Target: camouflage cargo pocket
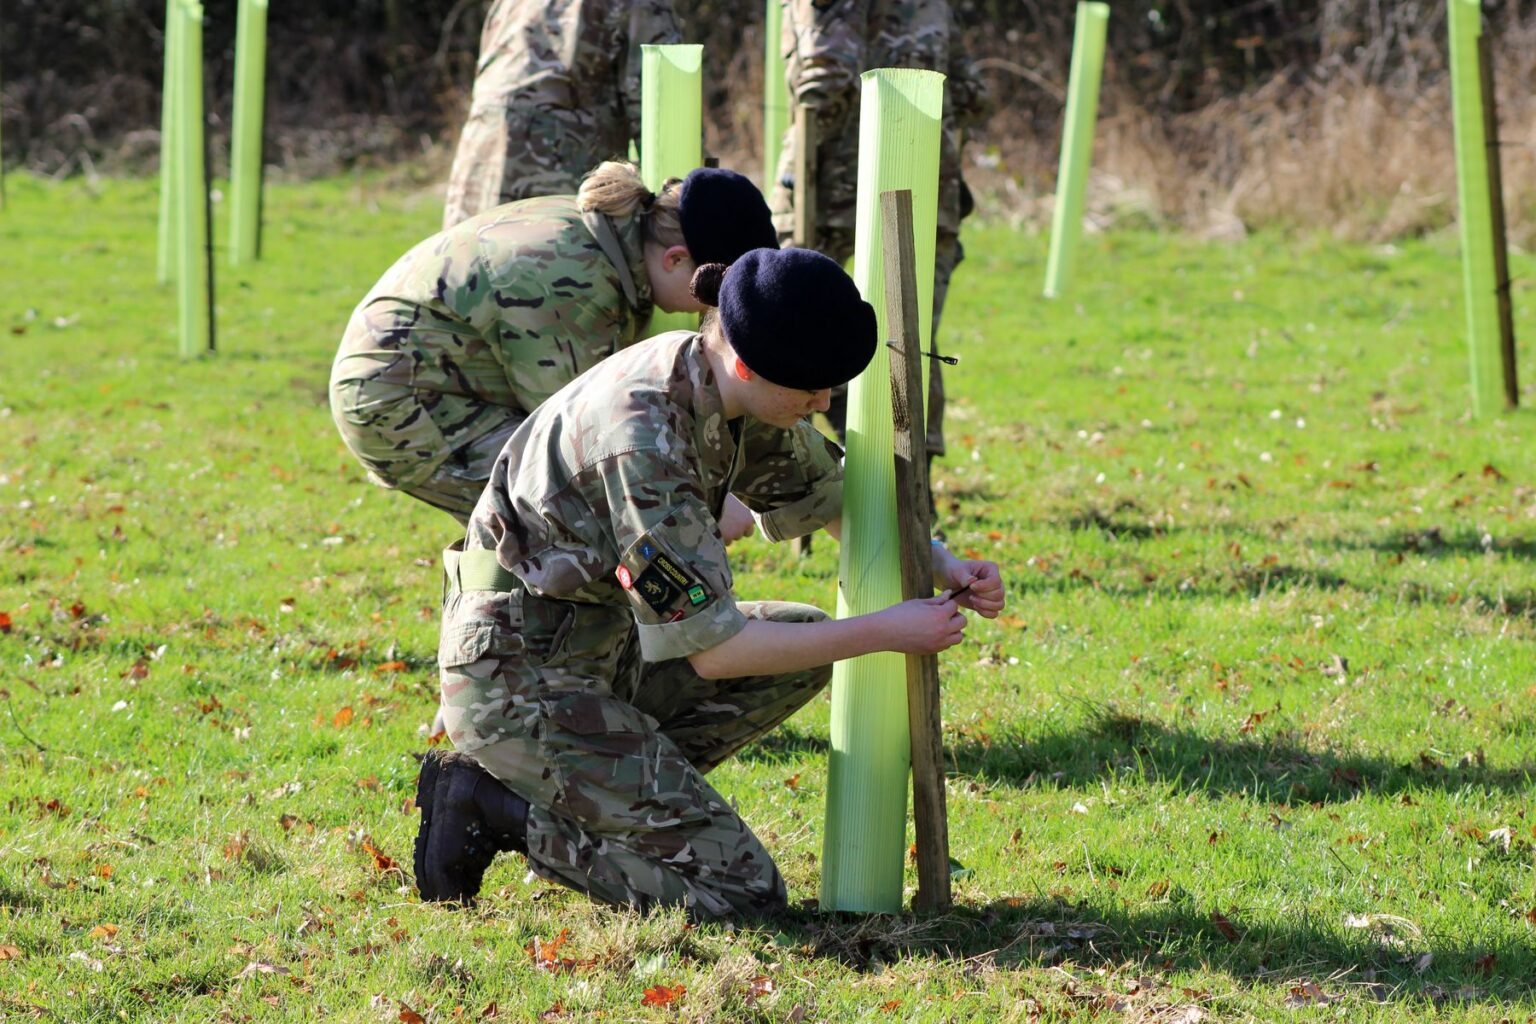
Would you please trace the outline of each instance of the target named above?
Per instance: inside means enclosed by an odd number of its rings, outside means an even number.
[[[521,655],[524,650],[521,610],[508,594],[491,591],[452,592],[445,603],[438,653],[438,665],[444,669],[470,665],[485,658]]]
[[[537,716],[538,677],[524,658],[524,642],[519,632],[520,616],[515,602],[506,593],[478,591],[450,594],[447,599],[438,651],[441,706],[444,726],[455,748],[468,753],[516,737],[529,736]]]
[[[541,703],[545,760],[555,766],[559,791],[553,809],[594,831],[650,831],[703,824],[711,820],[699,774],[670,739],[657,731],[654,720],[628,703],[596,693],[549,694]]]

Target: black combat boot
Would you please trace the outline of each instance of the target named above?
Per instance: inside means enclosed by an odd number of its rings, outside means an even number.
[[[418,835],[417,885],[423,901],[451,901],[470,905],[480,890],[484,873],[498,852],[527,852],[526,835],[528,804],[474,761],[457,752],[437,756],[435,769],[423,760],[422,779],[435,770],[436,776],[429,804],[423,804],[422,835]]]
[[[414,848],[414,871],[419,887],[423,885],[426,877],[426,851],[432,823],[434,794],[438,779],[441,774],[443,753],[435,749],[429,749],[422,758],[416,788],[415,801],[420,814],[420,822]]]

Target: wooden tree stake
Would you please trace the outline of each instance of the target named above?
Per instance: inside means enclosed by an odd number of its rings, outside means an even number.
[[[887,321],[894,336],[890,361],[896,499],[903,512],[899,521],[903,600],[933,596],[926,434],[920,356],[921,344],[911,192],[904,189],[883,191],[880,196]],[[918,880],[914,908],[941,912],[952,906],[938,664],[936,655],[907,655],[906,670]]]

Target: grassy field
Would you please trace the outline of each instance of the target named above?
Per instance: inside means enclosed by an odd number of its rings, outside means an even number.
[[[942,343],[959,355],[938,501],[951,546],[1003,564],[1012,607],[943,658],[957,911],[941,918],[830,918],[805,907],[774,927],[689,926],[677,912],[637,918],[526,879],[514,859],[498,861],[479,909],[457,913],[419,904],[409,883],[413,778],[435,698],[436,555],[456,530],[445,516],[367,484],[335,435],[324,403],[329,361],[350,307],[395,256],[435,227],[437,196],[360,179],[272,189],[266,260],[239,272],[219,266],[219,356],[179,362],[171,292],[154,286],[154,183],[56,184],[13,178],[0,231],[0,1019],[81,1021],[398,1020],[1106,1021],[1523,1020],[1536,1011],[1536,784],[1536,460],[1530,412],[1471,420],[1455,238],[1371,248],[1271,235],[1231,245],[1129,232],[1088,240],[1072,297],[1039,300],[1046,240],[993,227],[969,230]],[[768,741],[712,776],[779,856],[796,906],[817,896],[830,705],[815,701]],[[757,540],[736,549],[740,593],[834,603],[835,544],[824,540],[804,564]],[[1536,291],[1522,283],[1515,294],[1527,381],[1536,375]]]

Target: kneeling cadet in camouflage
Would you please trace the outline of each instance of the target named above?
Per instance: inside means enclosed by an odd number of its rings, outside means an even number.
[[[821,526],[837,536],[843,495],[839,453],[805,419],[869,362],[876,344],[875,314],[837,263],[807,249],[757,249],[730,266],[701,267],[691,286],[699,300],[719,307],[699,333],[665,333],[612,356],[543,404],[509,440],[472,515],[462,550],[450,548],[440,650],[443,715],[455,753],[425,758],[416,790],[422,817],[415,856],[417,886],[425,900],[471,901],[496,851],[521,851],[537,874],[616,905],[682,905],[697,917],[771,913],[786,905],[785,883],[767,850],[705,777],[715,766],[786,719],[828,684],[833,661],[877,651],[937,653],[963,638],[962,606],[994,618],[1005,604],[998,567],[934,549],[935,583],[967,593],[907,601],[873,614],[833,621],[815,607],[776,601],[738,601],[718,522],[728,494],[741,498],[771,541],[801,536]]]
[[[640,338],[654,305],[668,312],[704,310],[687,289],[697,263],[729,262],[754,247],[778,245],[767,205],[751,181],[725,169],[700,169],[652,194],[632,164],[608,161],[588,175],[577,194],[511,202],[422,241],[396,262],[354,310],[333,365],[330,388],[332,414],[343,439],[376,484],[404,491],[466,522],[508,437],[539,403],[607,356]]]

